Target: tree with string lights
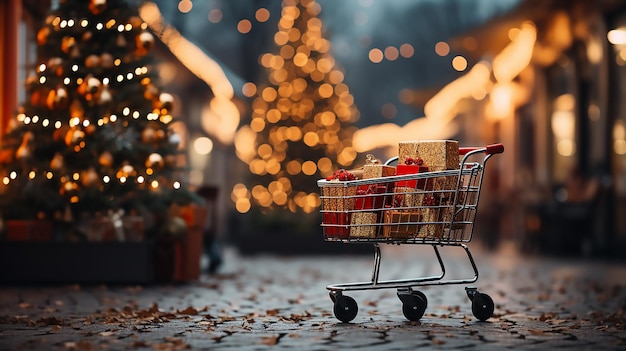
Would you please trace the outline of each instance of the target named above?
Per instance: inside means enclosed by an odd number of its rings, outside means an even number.
[[[242,200],[248,200],[263,212],[278,209],[287,209],[291,212],[314,213],[320,205],[316,180],[333,173],[334,169],[351,167],[357,156],[352,146],[353,123],[358,117],[348,86],[343,83],[343,73],[338,69],[330,51],[330,41],[324,38],[322,22],[318,16],[321,6],[313,0],[292,0],[283,2],[282,13],[274,39],[277,49],[276,53],[261,54],[260,62],[268,73],[268,82],[259,84],[252,105],[251,123],[244,131],[255,137],[255,144],[246,152],[238,148],[238,156],[247,163],[253,176],[251,188],[245,191],[250,197],[240,196],[237,207],[241,213],[248,207],[240,204]],[[237,189],[236,194],[242,194],[241,189]]]
[[[8,133],[4,136],[0,161],[0,199],[4,219],[39,219],[71,221],[78,218],[116,211],[142,214],[164,212],[174,201],[186,201],[190,195],[183,183],[184,170],[181,161],[180,136],[171,129],[176,120],[171,114],[173,97],[159,88],[150,52],[155,39],[139,16],[137,7],[122,0],[61,0],[56,9],[52,10],[37,33],[37,61],[25,83],[27,98],[11,122]]]

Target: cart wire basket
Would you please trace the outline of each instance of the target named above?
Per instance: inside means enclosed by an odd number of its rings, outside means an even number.
[[[374,245],[374,264],[371,281],[327,285],[334,306],[335,317],[344,323],[354,319],[359,311],[355,299],[343,293],[349,291],[397,288],[397,295],[401,301],[403,314],[408,320],[419,321],[427,308],[427,297],[416,288],[423,286],[461,284],[470,284],[476,282],[479,274],[476,264],[466,243],[471,242],[483,179],[484,169],[488,159],[504,151],[503,144],[495,144],[484,147],[460,147],[459,152],[462,158],[458,169],[342,181],[321,179],[317,182],[321,192],[322,231],[326,241],[349,243],[369,243]],[[440,275],[394,280],[379,280],[381,256],[380,244],[415,244],[432,246],[441,269]],[[445,279],[445,265],[439,250],[441,246],[460,246],[466,253],[474,275],[463,279]],[[482,322],[493,316],[494,302],[490,296],[479,291],[477,287],[469,286],[464,288],[472,306],[472,314]],[[388,160],[384,165],[390,165],[398,161],[398,156]]]

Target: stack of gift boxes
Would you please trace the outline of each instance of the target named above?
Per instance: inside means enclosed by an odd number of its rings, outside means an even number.
[[[325,234],[328,239],[351,240],[405,240],[413,238],[437,239],[442,237],[444,225],[452,220],[454,210],[451,205],[456,191],[458,176],[426,176],[400,181],[386,181],[385,177],[397,175],[406,175],[455,169],[459,169],[459,147],[457,141],[448,140],[401,141],[398,146],[398,166],[383,165],[369,155],[366,162],[361,169],[349,171],[339,170],[326,179],[333,186],[322,186],[323,205],[322,209]],[[369,179],[364,185],[348,186],[343,182],[358,179]]]

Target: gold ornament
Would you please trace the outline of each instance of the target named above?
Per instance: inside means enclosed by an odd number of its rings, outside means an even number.
[[[63,183],[59,191],[61,195],[71,195],[76,191],[78,190],[78,184],[72,181],[65,181],[67,182]]]
[[[172,107],[172,103],[173,105],[174,98],[171,94],[167,93],[161,93],[159,96],[158,103],[155,107],[159,109],[163,109],[170,110]]]
[[[42,45],[46,44],[50,33],[50,28],[48,27],[44,27],[40,29],[37,34],[37,41],[38,45],[42,46]]]
[[[62,155],[58,152],[56,152],[50,163],[50,168],[53,170],[59,170],[63,168],[64,166],[64,159]]]
[[[24,134],[24,135],[21,143],[19,147],[16,152],[16,158],[18,159],[22,159],[27,158],[31,156],[31,143],[34,139],[34,134],[29,131]]]
[[[156,98],[157,97],[159,93],[159,89],[154,85],[152,84],[148,84],[145,89],[144,94],[144,98],[148,100],[152,100]]]
[[[87,57],[85,60],[85,66],[88,68],[93,68],[99,66],[101,62],[101,57],[97,55],[93,54],[88,56]]]
[[[65,37],[62,39],[61,48],[64,53],[70,53],[72,50],[76,45],[76,41],[74,37]]]
[[[89,9],[94,15],[98,15],[102,13],[106,9],[107,1],[105,0],[91,0],[89,5]]]
[[[113,158],[112,154],[108,151],[104,151],[100,156],[98,161],[101,166],[109,168],[112,167],[113,163]]]
[[[89,124],[86,128],[85,126],[85,131],[87,135],[92,135],[96,130],[97,129],[95,125],[93,124]]]
[[[76,127],[72,127],[67,133],[65,137],[65,142],[67,146],[70,146],[75,145],[79,143],[84,140],[85,135],[84,131]]]
[[[140,28],[143,23],[144,23],[142,19],[138,16],[131,16],[128,21],[130,25],[134,28]]]
[[[71,104],[69,108],[70,112],[70,117],[83,117],[84,115],[84,109],[79,99],[74,99]]]
[[[143,130],[141,135],[141,139],[143,143],[150,143],[154,142],[156,138],[155,136],[156,132],[155,129],[149,126]]]
[[[49,91],[46,103],[49,109],[53,110],[54,109],[62,109],[67,108],[68,104],[68,97],[67,90],[63,87],[59,87]]]
[[[117,175],[118,178],[122,178],[122,177],[126,178],[137,175],[136,174],[136,173],[133,166],[127,163],[126,163],[118,170]]]
[[[115,44],[119,47],[124,47],[128,44],[127,43],[126,39],[122,33],[119,33]]]
[[[108,53],[103,53],[100,57],[100,62],[102,67],[106,69],[110,69],[114,67],[114,59],[112,55]]]
[[[93,37],[93,33],[91,31],[87,31],[83,33],[82,37],[82,41],[84,42],[88,42]]]
[[[156,153],[151,153],[146,160],[145,165],[148,168],[159,168],[163,167],[164,163],[163,157],[160,154]]]
[[[154,45],[154,37],[151,33],[146,31],[142,31],[139,35],[137,35],[135,39],[136,49],[136,53],[141,56],[147,54],[147,53]]]
[[[94,167],[90,167],[89,169],[82,172],[81,173],[81,179],[83,186],[88,187],[92,187],[98,184],[100,178]]]
[[[112,100],[112,96],[109,90],[108,85],[104,85],[98,97],[98,102],[100,105],[110,103]]]

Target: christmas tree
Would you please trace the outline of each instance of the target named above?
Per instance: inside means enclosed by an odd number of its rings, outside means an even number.
[[[0,170],[0,191],[4,218],[66,220],[118,211],[141,214],[163,212],[172,202],[189,198],[182,180],[180,138],[170,127],[176,120],[171,114],[173,96],[161,90],[149,52],[156,40],[138,14],[137,7],[122,0],[61,0],[57,8],[53,9],[37,33],[37,63],[26,81],[27,101],[23,102],[3,140]]]
[[[346,168],[353,164],[357,156],[352,146],[353,123],[358,117],[348,86],[343,83],[343,74],[336,66],[335,60],[330,53],[330,43],[324,36],[322,23],[318,15],[322,8],[314,0],[292,0],[283,2],[282,13],[274,39],[278,49],[276,53],[261,54],[260,62],[269,74],[269,82],[258,85],[256,95],[252,103],[252,114],[249,128],[244,130],[255,137],[256,141],[250,151],[237,149],[240,158],[246,162],[257,183],[248,192],[251,202],[261,209],[287,209],[291,212],[313,213],[320,205],[316,180],[333,173],[335,168]]]

